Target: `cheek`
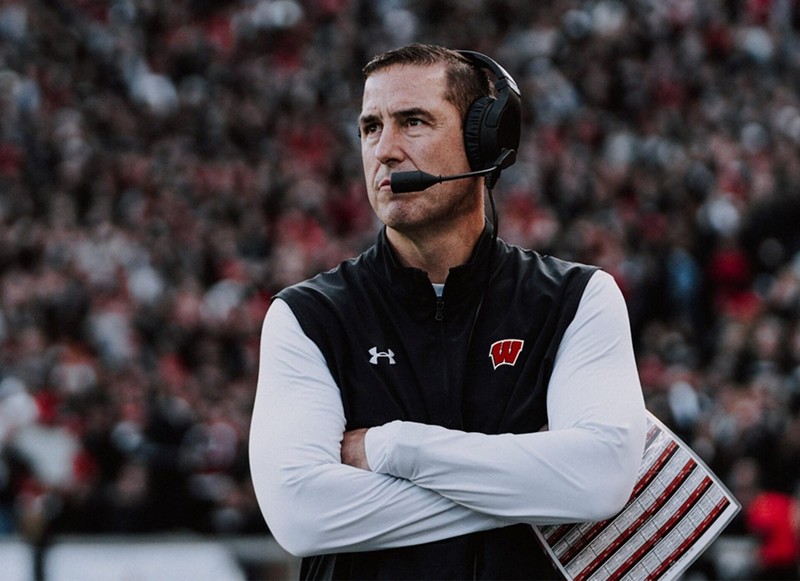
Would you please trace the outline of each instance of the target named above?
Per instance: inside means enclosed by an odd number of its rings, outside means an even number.
[[[435,163],[438,168],[436,173],[446,173],[451,174],[469,171],[469,167],[463,142],[460,131],[457,133],[452,133],[438,140],[427,145],[424,151],[419,151],[419,156],[421,160],[427,160],[427,163]]]
[[[372,153],[372,149],[367,146],[362,144],[361,151],[362,165],[365,175],[368,177],[375,174],[377,166],[377,163],[375,157]]]

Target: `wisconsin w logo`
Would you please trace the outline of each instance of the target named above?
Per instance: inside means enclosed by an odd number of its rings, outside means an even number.
[[[509,365],[514,366],[523,348],[524,341],[519,339],[506,339],[495,342],[491,346],[489,355],[492,361],[495,370],[501,365]]]

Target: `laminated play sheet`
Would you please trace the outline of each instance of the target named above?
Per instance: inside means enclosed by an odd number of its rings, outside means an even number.
[[[654,416],[648,412],[648,432],[642,463],[631,498],[619,514],[606,521],[534,527],[551,558],[567,579],[578,581],[601,580],[669,580],[677,578],[717,537],[740,509],[740,505],[719,479],[692,450]]]

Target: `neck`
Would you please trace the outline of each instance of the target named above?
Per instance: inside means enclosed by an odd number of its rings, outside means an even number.
[[[402,264],[406,266],[418,268],[426,272],[432,283],[444,283],[451,268],[464,264],[468,261],[485,226],[484,217],[480,215],[468,222],[449,229],[438,229],[434,232],[424,233],[403,233],[387,227],[387,237]]]

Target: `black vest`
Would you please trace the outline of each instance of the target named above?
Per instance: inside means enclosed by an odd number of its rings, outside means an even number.
[[[437,297],[425,272],[399,265],[382,231],[375,245],[356,258],[276,295],[289,305],[307,336],[320,348],[339,387],[348,429],[377,426],[398,419],[490,434],[536,432],[546,424],[546,392],[553,364],[563,333],[572,320],[587,282],[596,268],[558,260],[497,241],[493,244],[488,225],[468,263],[450,270],[441,299]],[[304,559],[301,573],[304,578],[463,579],[467,578],[524,579],[558,578],[539,547],[530,525],[518,525],[422,545],[369,552],[321,556]]]

